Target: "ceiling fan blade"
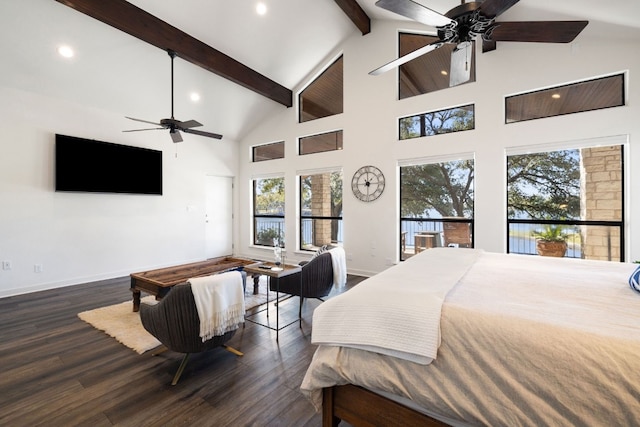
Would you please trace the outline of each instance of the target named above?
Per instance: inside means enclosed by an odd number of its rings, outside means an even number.
[[[183,140],[183,139],[180,133],[177,129],[173,130],[170,130],[170,135],[174,143],[182,142]]]
[[[489,41],[533,42],[552,43],[567,43],[573,41],[578,34],[586,27],[589,21],[531,21],[527,22],[497,22],[487,31],[486,35]]]
[[[492,51],[496,49],[496,42],[491,40],[484,40],[483,38],[482,43],[482,52],[484,53]]]
[[[442,46],[444,43],[439,41],[434,43],[424,46],[408,54],[394,60],[368,73],[371,75],[379,75],[399,66],[414,59],[430,52]]]
[[[213,138],[218,139],[222,139],[222,135],[214,133],[209,132],[190,129],[186,128],[188,129],[182,129],[183,132],[196,135]]]
[[[195,120],[189,120],[185,122],[176,121],[176,125],[181,128],[183,129],[197,127],[203,126],[203,125]]]
[[[165,128],[161,127],[159,128],[155,128],[137,129],[127,130],[123,130],[123,132],[136,132],[140,131],[157,130],[165,130]]]
[[[159,123],[158,123],[150,121],[134,118],[126,116],[125,117],[125,118],[136,121],[144,123],[151,124],[159,126],[163,126]]]
[[[484,0],[478,8],[483,15],[489,18],[494,18],[498,16],[517,3],[520,0]]]
[[[379,0],[374,4],[377,6],[392,12],[406,17],[415,21],[434,27],[443,27],[453,22],[451,19],[437,12],[411,0]]]

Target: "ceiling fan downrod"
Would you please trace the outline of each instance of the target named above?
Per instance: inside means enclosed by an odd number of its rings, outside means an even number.
[[[174,119],[174,59],[176,56],[176,52],[170,49],[167,51],[171,59],[171,119]]]

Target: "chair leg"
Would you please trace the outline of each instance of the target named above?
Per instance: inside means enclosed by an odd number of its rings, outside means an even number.
[[[302,317],[302,308],[304,300],[304,297],[300,296],[299,313],[299,320],[300,328],[302,325],[301,321]]]
[[[188,360],[190,353],[186,353],[182,360],[182,361],[172,381],[171,385],[176,385],[180,377],[183,372]]]
[[[238,350],[232,347],[226,345],[222,345],[223,348],[232,353],[238,356],[243,356],[244,354]]]

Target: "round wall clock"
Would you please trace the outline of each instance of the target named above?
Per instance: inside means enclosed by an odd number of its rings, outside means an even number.
[[[380,197],[385,187],[385,179],[383,173],[376,166],[363,166],[354,173],[351,184],[354,195],[360,200],[367,202],[373,201]]]

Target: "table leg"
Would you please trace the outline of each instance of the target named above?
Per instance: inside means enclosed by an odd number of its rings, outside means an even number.
[[[259,293],[259,283],[260,275],[258,274],[254,274],[252,275],[254,284],[253,290],[253,294],[256,295]],[[267,291],[268,293],[268,290]]]
[[[133,312],[138,312],[140,307],[141,297],[141,291],[137,290],[138,289],[131,288],[131,289],[133,296]]]

